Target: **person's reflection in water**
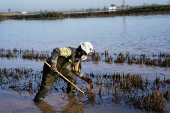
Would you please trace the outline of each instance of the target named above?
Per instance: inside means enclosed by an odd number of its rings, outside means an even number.
[[[79,94],[81,95],[77,96],[73,93],[69,93],[71,94],[67,94],[68,98],[68,104],[63,107],[64,110],[61,111],[61,113],[73,112],[74,113],[83,113],[85,108],[87,109],[88,107],[92,105],[93,106],[95,106],[96,101],[95,98],[95,94],[91,93],[88,93],[84,95],[84,97],[81,93]],[[82,96],[85,98],[83,99],[88,98],[87,100],[83,101],[81,100]],[[75,98],[77,97],[80,99]]]
[[[63,105],[63,110],[59,112],[64,113],[70,112],[79,113],[83,113],[84,108],[84,104],[81,104],[76,97],[77,96],[73,93],[67,93],[68,99],[68,105],[67,103],[64,107]]]
[[[42,113],[56,113],[56,111],[52,109],[53,107],[45,102],[46,101],[42,101],[41,103],[34,102],[35,104],[39,109],[39,111],[42,111]]]
[[[43,101],[40,103],[34,102],[35,104],[39,109],[39,111],[42,111],[44,113],[54,113],[59,112],[64,113],[71,112],[78,113],[76,112],[80,113],[79,112],[83,113],[84,107],[84,105],[79,103],[78,100],[77,98],[76,100],[76,95],[73,93],[66,93],[66,94],[68,98],[66,101],[68,101],[68,104],[64,105],[61,109],[62,109],[61,111],[57,111],[53,110],[57,107],[53,106],[52,106],[48,104],[44,101]]]

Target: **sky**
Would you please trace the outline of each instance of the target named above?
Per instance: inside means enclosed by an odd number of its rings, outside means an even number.
[[[123,0],[0,0],[0,12],[8,12],[8,10],[9,8],[11,12],[21,11],[19,12],[25,11],[29,12],[30,11],[38,11],[43,10],[41,11],[50,10],[48,11],[54,10],[52,11],[68,10],[73,9],[78,10],[84,8],[82,9],[97,8],[102,8],[105,6],[109,6],[112,4],[116,4],[114,5],[120,6],[123,4]],[[135,6],[139,5],[143,5],[143,3],[151,4],[153,3],[164,4],[168,2],[170,0],[126,0],[126,5]]]

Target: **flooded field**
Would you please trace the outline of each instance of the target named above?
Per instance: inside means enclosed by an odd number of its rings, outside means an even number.
[[[0,102],[0,112],[47,112],[51,113],[56,112],[100,112],[113,112],[117,113],[130,112],[170,112],[170,60],[170,38],[169,21],[170,15],[150,15],[146,16],[129,16],[119,17],[97,18],[66,19],[58,20],[10,20],[0,21]],[[77,90],[75,94],[66,94],[66,83],[61,78],[57,79],[52,88],[42,103],[38,104],[33,103],[33,99],[40,86],[42,75],[43,61],[50,57],[52,49],[58,47],[63,47],[67,46],[78,47],[79,43],[84,41],[88,41],[92,43],[96,52],[84,62],[82,62],[82,68],[81,72],[94,79],[94,92],[89,92],[89,87],[87,83],[78,78],[77,81],[77,86],[86,93],[83,94]]]

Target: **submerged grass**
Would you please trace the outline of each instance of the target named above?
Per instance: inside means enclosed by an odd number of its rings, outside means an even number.
[[[146,78],[147,79],[143,79],[140,74],[135,74],[133,75],[124,73],[102,74],[98,75],[91,73],[90,74],[86,74],[86,76],[88,76],[94,79],[94,93],[92,94],[87,93],[89,96],[89,102],[91,102],[96,105],[105,104],[106,99],[110,104],[113,103],[114,105],[118,105],[120,106],[122,102],[126,104],[126,105],[130,107],[132,106],[138,109],[143,111],[144,110],[148,112],[167,112],[166,105],[167,107],[166,102],[170,101],[169,100],[170,95],[169,84],[166,79],[162,80],[161,79],[156,77],[155,81],[150,81]],[[7,90],[12,90],[16,91],[20,94],[25,93],[23,92],[28,92],[31,94],[33,94],[37,92],[40,86],[42,77],[42,71],[36,71],[32,69],[20,68],[13,68],[6,69],[8,68],[2,68],[4,69],[0,69],[0,89]],[[56,81],[51,89],[49,93],[54,92],[65,93],[66,91],[66,83],[60,78],[56,80]],[[78,81],[77,85],[80,89],[85,90],[85,86],[81,85],[86,83],[84,81]]]
[[[43,60],[49,58],[49,57],[51,53],[52,52],[44,51],[39,52],[32,49],[33,50],[23,50],[21,49],[19,50],[15,48],[13,50],[7,49],[8,50],[2,49],[0,49],[0,56],[1,58],[6,57],[9,59],[12,58],[19,58],[17,57],[25,59],[34,60],[38,61],[39,60]]]
[[[134,64],[138,64],[154,66],[166,67],[170,67],[170,54],[168,53],[160,52],[156,55],[157,54],[145,55],[147,54],[135,55],[137,54],[130,55],[128,51],[126,54],[121,53],[117,55],[115,53],[113,56],[109,55],[108,51],[107,50],[103,53],[99,53],[94,51],[92,55],[93,56],[88,57],[88,59],[84,62],[93,61],[95,63],[99,63],[97,62],[102,61],[108,63],[126,63],[130,65]],[[43,51],[39,52],[34,50],[35,49],[29,50],[23,50],[21,49],[19,50],[15,48],[12,50],[8,49],[6,50],[2,48],[1,50],[0,48],[0,56],[1,58],[6,57],[9,59],[12,58],[21,58],[26,59],[39,61],[40,60],[44,60],[50,57],[51,53],[52,52],[47,51]]]

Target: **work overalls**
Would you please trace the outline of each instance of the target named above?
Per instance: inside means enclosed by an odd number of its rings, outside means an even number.
[[[66,67],[70,65],[71,70],[73,70],[73,66],[75,66],[74,69],[76,71],[78,71],[78,64],[79,60],[75,60],[75,56],[76,50],[72,48],[66,49],[71,51],[71,55],[70,56],[66,58],[63,56],[59,56],[57,62],[57,70],[69,80],[73,83],[76,84],[77,79],[75,75],[74,73],[73,75],[73,72],[66,68]],[[51,88],[53,84],[59,76],[59,74],[57,73],[53,73],[49,67],[44,63],[43,70],[43,75],[41,85],[39,90],[34,99],[35,102],[39,102],[43,100],[48,92]],[[73,86],[69,83],[67,85],[67,90],[66,90],[68,93],[76,89],[75,88],[74,86]],[[46,60],[47,63],[51,64],[51,57]]]

